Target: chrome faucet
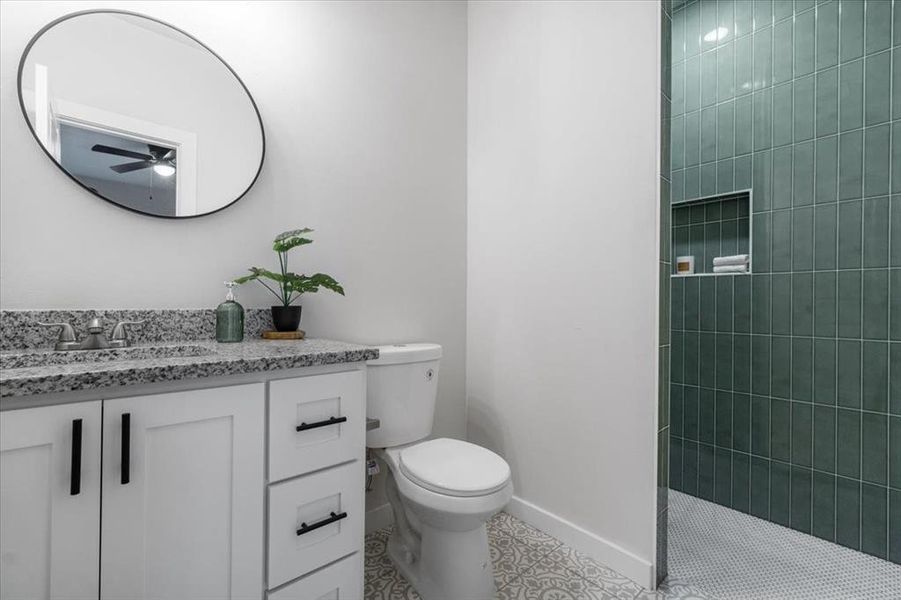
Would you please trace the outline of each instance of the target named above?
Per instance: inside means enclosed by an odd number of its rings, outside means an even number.
[[[73,327],[68,323],[45,323],[39,322],[38,324],[45,327],[61,327],[60,334],[54,348],[57,351],[91,350],[113,348],[122,348],[130,346],[130,340],[128,339],[126,326],[133,325],[141,325],[145,321],[119,321],[113,329],[111,339],[107,339],[102,323],[97,317],[89,322],[87,329],[88,333],[84,340],[78,341]]]
[[[110,344],[105,335],[100,319],[94,318],[89,323],[87,328],[88,334],[86,338],[81,343],[78,349],[82,350],[103,349],[109,348]]]
[[[48,323],[38,322],[38,325],[45,327],[59,327],[61,328],[59,336],[54,348],[57,351],[65,351],[78,350],[80,346],[73,328],[69,323]]]

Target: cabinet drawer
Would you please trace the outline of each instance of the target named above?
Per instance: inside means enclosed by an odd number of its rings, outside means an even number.
[[[364,509],[363,494],[364,484],[363,461],[355,461],[344,465],[270,486],[269,491],[269,518],[268,589],[273,588],[346,555],[362,549],[364,532]]]
[[[273,482],[351,460],[364,458],[365,446],[364,371],[354,371],[273,381],[269,385],[269,480]]]
[[[309,575],[277,591],[268,594],[268,600],[363,600],[363,552],[358,552]]]

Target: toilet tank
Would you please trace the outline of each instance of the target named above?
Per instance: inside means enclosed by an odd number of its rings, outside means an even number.
[[[380,427],[367,432],[367,446],[371,448],[381,448],[397,446],[426,438],[432,430],[437,391],[438,374],[442,348],[438,344],[413,343],[379,346],[379,359],[367,361],[367,416],[380,420]]]

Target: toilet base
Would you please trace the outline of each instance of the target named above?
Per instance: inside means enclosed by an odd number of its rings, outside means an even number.
[[[492,600],[495,596],[495,586],[486,528],[484,524],[473,530],[460,532],[456,531],[438,530],[426,524],[420,524],[420,535],[421,543],[419,556],[415,556],[407,549],[397,527],[388,541],[388,554],[398,570],[413,586],[424,600]]]

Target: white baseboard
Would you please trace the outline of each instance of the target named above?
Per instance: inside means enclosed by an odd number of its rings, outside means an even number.
[[[647,589],[654,589],[654,569],[652,564],[615,544],[519,497],[514,496],[505,509],[510,514],[556,538],[565,544],[625,576]]]
[[[376,530],[384,528],[393,524],[393,515],[390,504],[386,503],[366,512],[365,519],[365,533],[368,534]]]

